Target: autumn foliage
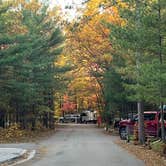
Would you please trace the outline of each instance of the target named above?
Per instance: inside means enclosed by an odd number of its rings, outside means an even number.
[[[80,19],[76,20],[72,22],[66,26],[66,35],[67,37],[65,50],[64,54],[71,58],[70,59],[74,68],[69,74],[71,76],[72,80],[68,87],[68,92],[74,95],[77,101],[77,106],[81,109],[94,108],[92,109],[102,110],[105,105],[103,97],[103,90],[104,86],[102,82],[104,73],[108,70],[113,59],[111,53],[113,51],[111,42],[109,38],[110,34],[110,29],[107,25],[110,23],[116,24],[121,26],[125,24],[125,21],[121,19],[118,10],[119,5],[115,6],[108,1],[102,0],[91,0],[86,3],[86,7],[83,11],[83,14]]]
[[[61,108],[64,113],[66,113],[70,112],[70,113],[75,111],[76,107],[76,104],[75,103],[70,101],[68,96],[66,95],[64,95],[63,100],[62,108]]]

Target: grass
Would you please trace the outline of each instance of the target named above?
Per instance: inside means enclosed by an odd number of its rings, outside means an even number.
[[[166,144],[163,142],[159,140],[152,142],[151,145],[152,150],[161,154],[164,155],[165,147],[166,149]]]

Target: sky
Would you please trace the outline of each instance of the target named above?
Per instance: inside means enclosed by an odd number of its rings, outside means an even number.
[[[50,6],[52,7],[56,5],[60,6],[61,7],[63,12],[67,18],[72,19],[73,19],[78,15],[77,11],[77,7],[78,8],[82,6],[81,2],[84,0],[50,0]],[[72,9],[66,9],[67,6],[72,6]]]

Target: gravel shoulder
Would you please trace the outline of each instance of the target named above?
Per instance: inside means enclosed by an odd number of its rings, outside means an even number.
[[[125,141],[123,141],[119,139],[114,142],[126,150],[130,153],[134,155],[140,159],[143,160],[146,166],[166,166],[166,159],[165,157],[160,155],[159,153],[155,152],[154,151],[142,146],[136,145],[131,144],[133,143],[125,143]]]
[[[158,152],[151,149],[148,148],[150,147],[144,146],[136,145],[132,142],[128,143],[125,141],[120,139],[118,132],[113,130],[114,131],[108,132],[103,132],[106,134],[111,136],[111,140],[112,139],[114,138],[114,142],[118,145],[120,146],[131,154],[134,155],[141,160],[144,161],[145,165],[148,166],[166,166],[166,156],[165,156]]]

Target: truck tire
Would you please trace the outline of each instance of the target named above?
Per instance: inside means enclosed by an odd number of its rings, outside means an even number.
[[[122,127],[119,129],[119,133],[120,137],[122,140],[126,140],[127,138],[127,132],[126,127]]]

